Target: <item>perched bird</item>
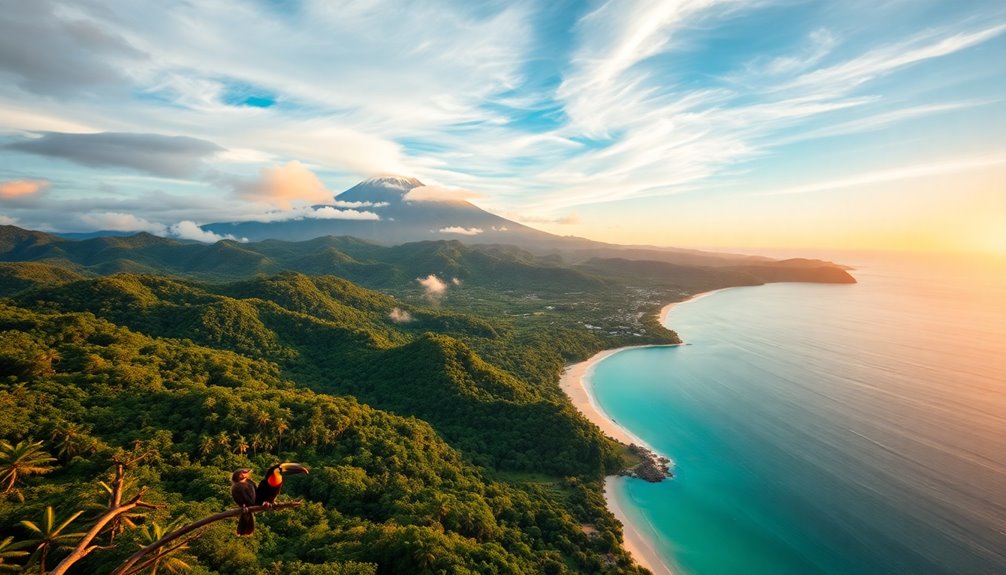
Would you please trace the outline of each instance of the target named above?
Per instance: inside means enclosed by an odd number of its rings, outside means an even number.
[[[246,509],[247,507],[256,505],[256,487],[250,476],[251,469],[242,468],[234,471],[231,478],[231,494],[234,502],[242,507],[242,512],[238,519],[237,530],[237,535],[250,535],[254,532],[255,522],[254,514]]]
[[[296,463],[283,463],[272,466],[268,469],[265,476],[258,485],[255,494],[255,503],[261,505],[270,506],[274,503],[282,488],[283,478],[284,474],[306,474],[310,471],[305,467]]]

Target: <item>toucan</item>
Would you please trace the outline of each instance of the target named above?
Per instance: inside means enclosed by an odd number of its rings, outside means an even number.
[[[234,471],[231,478],[231,494],[235,503],[242,507],[242,512],[238,519],[237,530],[237,534],[242,536],[251,535],[254,531],[255,523],[254,514],[247,510],[247,507],[252,506],[256,504],[256,488],[254,483],[250,477],[251,469],[242,468]]]
[[[264,477],[257,487],[255,494],[255,503],[259,505],[271,506],[275,501],[281,490],[283,481],[283,474],[306,474],[310,471],[302,465],[295,463],[283,463],[272,466],[268,469]]]

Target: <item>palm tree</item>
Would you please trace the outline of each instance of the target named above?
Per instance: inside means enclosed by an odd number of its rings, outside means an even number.
[[[250,446],[248,442],[245,437],[239,434],[236,441],[234,451],[241,455],[245,455],[247,452]]]
[[[266,428],[271,421],[271,417],[268,413],[263,411],[256,412],[255,418],[257,426],[262,429]]]
[[[46,571],[46,561],[50,552],[54,550],[66,549],[72,547],[72,541],[83,536],[83,532],[67,533],[62,533],[66,527],[84,512],[78,511],[64,521],[58,524],[52,507],[48,506],[45,513],[41,527],[33,522],[25,520],[20,522],[23,526],[36,534],[35,538],[25,542],[29,546],[35,546],[35,549],[28,561],[27,567],[38,561],[40,574],[44,575]]]
[[[7,562],[10,559],[26,556],[30,553],[18,549],[25,545],[21,543],[12,544],[13,537],[8,537],[0,541],[0,572],[15,572],[20,571],[20,566],[14,565]]]
[[[57,450],[56,454],[65,461],[68,461],[77,455],[85,454],[91,452],[94,448],[92,439],[88,437],[86,430],[80,425],[75,423],[67,422],[60,425],[52,432],[51,437],[52,441],[56,442]]]
[[[230,445],[231,441],[229,434],[225,431],[221,431],[215,438],[216,443],[225,451],[227,451]]]
[[[156,575],[160,567],[173,575],[190,571],[193,567],[180,558],[169,554],[187,549],[187,543],[166,551],[163,547],[158,549],[153,559],[148,561],[149,575]],[[164,527],[155,521],[142,527],[140,531],[142,542],[138,545],[142,548],[159,540],[179,527],[185,517],[179,517]]]
[[[0,482],[6,482],[5,494],[14,490],[15,483],[21,477],[36,474],[44,474],[53,470],[50,463],[56,460],[42,449],[43,443],[26,440],[13,445],[5,441],[0,441]]]
[[[216,446],[215,439],[207,435],[203,435],[200,440],[200,452],[203,457],[207,456],[213,452]]]
[[[284,432],[289,429],[289,424],[285,420],[281,419],[276,419],[273,426],[276,431],[278,435],[277,446],[276,444],[278,454],[281,449],[281,446]]]

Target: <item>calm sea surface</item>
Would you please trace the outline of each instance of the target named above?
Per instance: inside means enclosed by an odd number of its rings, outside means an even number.
[[[633,349],[613,355],[598,365],[591,381],[598,402],[611,417],[675,461],[676,479],[656,485],[630,479],[619,483],[617,496],[637,529],[650,536],[671,567],[684,574],[868,574],[1006,573],[1006,274],[927,262],[866,263],[844,260],[858,267],[856,285],[778,284],[720,291],[674,308],[666,321],[689,345],[672,348]]]

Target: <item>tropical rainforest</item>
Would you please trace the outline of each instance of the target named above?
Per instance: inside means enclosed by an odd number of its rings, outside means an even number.
[[[249,468],[256,480],[274,463],[292,460],[311,470],[286,479],[280,501],[300,500],[300,507],[258,513],[254,535],[239,538],[233,521],[218,521],[142,565],[145,573],[312,575],[410,573],[642,573],[621,546],[621,526],[604,507],[602,478],[633,463],[629,450],[604,436],[572,407],[557,385],[563,365],[613,346],[680,341],[654,319],[660,305],[706,289],[786,279],[785,265],[762,277],[759,269],[708,268],[597,259],[570,264],[557,255],[533,254],[508,246],[468,246],[455,242],[423,242],[388,248],[348,238],[321,238],[307,242],[189,244],[145,235],[73,241],[3,225],[0,241],[0,571],[50,573],[108,509],[132,497],[146,503],[108,523],[68,573],[109,574],[134,552],[183,524],[232,508],[229,480],[234,469]],[[837,268],[828,268],[819,281],[836,281]],[[799,274],[814,276],[808,265],[792,265]]]

